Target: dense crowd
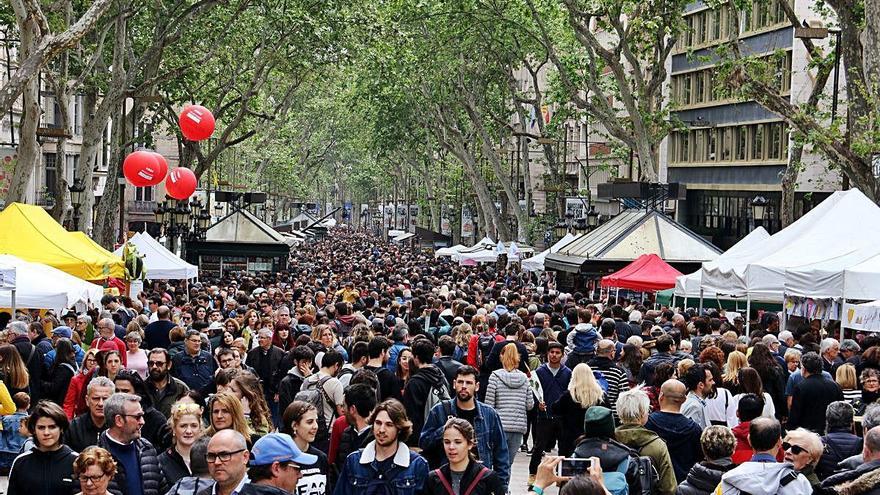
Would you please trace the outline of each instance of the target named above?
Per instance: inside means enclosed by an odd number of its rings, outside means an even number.
[[[109,295],[88,311],[0,313],[0,468],[9,473],[8,494],[236,495],[415,494],[472,495],[534,492],[539,495],[556,483],[562,494],[879,494],[880,484],[880,337],[858,334],[838,342],[839,327],[819,321],[789,324],[781,331],[778,315],[763,312],[747,334],[742,316],[723,311],[650,307],[626,299],[593,301],[588,294],[557,291],[552,276],[528,274],[500,265],[468,267],[340,228],[327,237],[294,250],[287,271],[269,276],[243,275],[196,283],[152,281],[136,298]],[[511,467],[517,455],[529,457],[528,486],[511,484]]]

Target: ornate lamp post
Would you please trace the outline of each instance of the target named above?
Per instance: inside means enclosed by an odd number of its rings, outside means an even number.
[[[76,178],[72,184],[68,188],[70,194],[72,207],[73,207],[73,226],[74,230],[78,230],[79,226],[80,213],[80,209],[85,200],[85,194],[86,188],[84,183],[81,178]]]

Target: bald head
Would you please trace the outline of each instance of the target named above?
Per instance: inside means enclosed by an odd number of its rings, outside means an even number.
[[[865,434],[864,441],[863,457],[865,462],[871,462],[880,459],[880,426],[876,426],[872,428]]]
[[[247,449],[246,439],[242,434],[232,429],[227,429],[216,432],[212,437],[208,445],[209,451],[211,451],[213,447],[218,447],[229,448],[229,451],[243,449]]]
[[[614,353],[615,349],[615,345],[613,341],[608,339],[603,339],[598,342],[596,353],[600,356],[606,357],[610,357]]]
[[[678,413],[683,403],[685,402],[687,390],[685,385],[677,380],[671,379],[664,382],[661,386],[659,398],[660,409],[665,412],[671,412]]]

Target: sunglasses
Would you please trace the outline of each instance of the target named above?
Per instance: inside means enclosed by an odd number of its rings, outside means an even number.
[[[798,455],[802,453],[807,452],[807,450],[797,445],[791,444],[783,441],[782,446],[784,451],[791,451],[794,455]]]

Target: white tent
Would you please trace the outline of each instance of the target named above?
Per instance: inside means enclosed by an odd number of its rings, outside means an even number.
[[[0,271],[4,272],[4,277],[8,276],[10,268],[15,273],[13,282],[15,291],[14,301],[11,291],[0,290],[0,307],[12,307],[14,302],[15,306],[25,308],[54,309],[59,310],[70,307],[80,302],[92,302],[97,304],[103,295],[103,287],[82,280],[59,270],[43,264],[28,262],[11,255],[0,255]]]
[[[436,258],[447,256],[453,256],[459,253],[461,250],[467,247],[463,245],[459,244],[451,247],[446,247],[438,249],[434,254]]]
[[[824,264],[836,259],[855,259],[860,251],[880,243],[880,230],[865,228],[865,225],[880,225],[880,208],[856,189],[835,193],[788,227],[755,246],[719,262],[703,263],[701,289],[705,292],[741,297],[746,296],[752,300],[781,301],[785,290],[785,280],[786,270],[804,268],[812,264]],[[835,235],[844,235],[846,240],[834,239]]]
[[[750,250],[764,243],[770,235],[764,228],[759,226],[712,262],[708,262],[705,264],[722,263],[728,259],[736,256],[740,253]],[[677,297],[694,298],[700,298],[700,287],[702,276],[702,269],[691,273],[677,277],[673,294]],[[704,292],[703,296],[707,298],[717,298],[716,292]]]
[[[867,259],[860,263],[846,269],[843,274],[844,287],[842,290],[845,298],[861,300],[874,299],[880,299],[880,254]]]
[[[138,248],[138,255],[143,255],[148,279],[165,279],[170,280],[189,279],[198,278],[198,267],[185,261],[171,252],[147,233],[137,233],[128,241]],[[113,252],[118,256],[122,256],[123,246]]]
[[[562,247],[571,242],[576,236],[571,233],[567,233],[565,236],[555,243],[548,249],[530,258],[525,259],[521,263],[522,270],[531,272],[540,271],[544,271],[545,265],[544,266],[545,259],[548,254],[557,252]]]

